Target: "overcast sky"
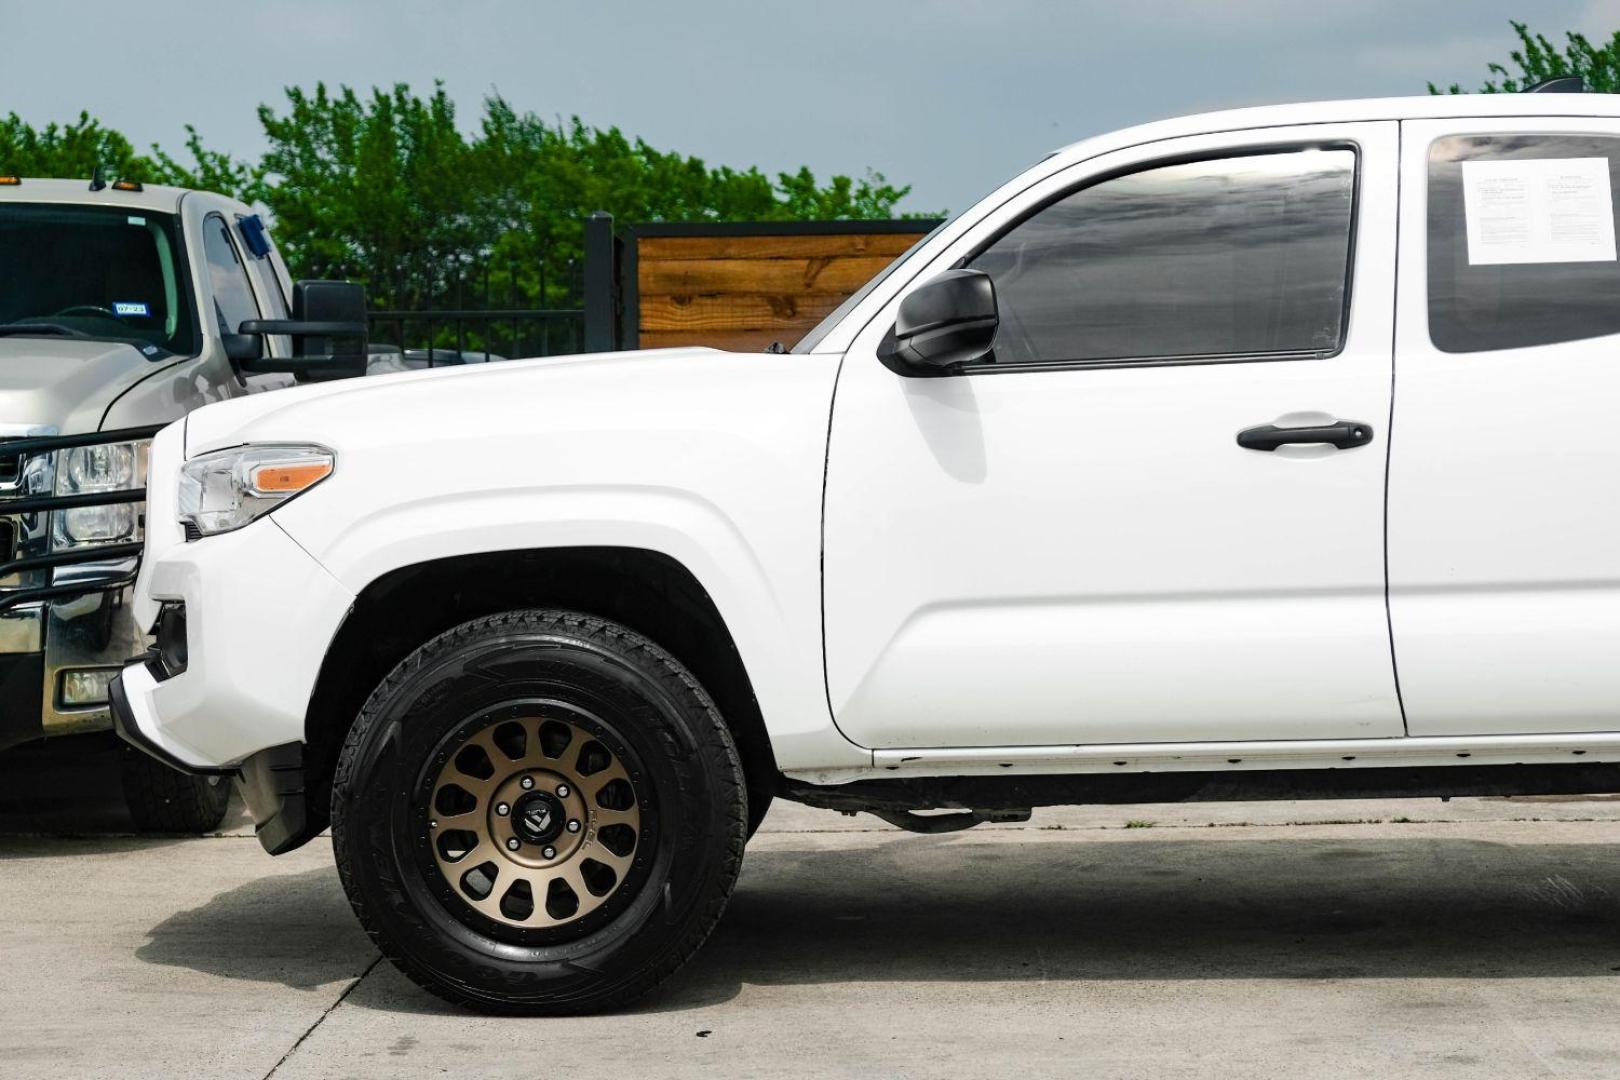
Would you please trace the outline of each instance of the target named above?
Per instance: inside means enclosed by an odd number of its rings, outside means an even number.
[[[1570,28],[1605,37],[1620,27],[1620,0],[1068,0],[654,0],[265,0],[243,3],[143,0],[121,3],[0,0],[0,108],[40,125],[88,110],[144,146],[157,140],[178,149],[186,122],[198,126],[209,145],[248,156],[264,146],[254,110],[260,102],[281,102],[281,87],[326,81],[364,87],[406,81],[423,90],[442,78],[467,129],[476,126],[482,97],[496,90],[518,107],[551,117],[573,115],[718,164],[785,169],[808,163],[819,175],[875,169],[914,188],[907,209],[956,211],[1049,149],[1121,125],[1192,111],[1285,101],[1424,93],[1426,82],[1478,84],[1490,59],[1507,60],[1515,17],[1559,39]]]

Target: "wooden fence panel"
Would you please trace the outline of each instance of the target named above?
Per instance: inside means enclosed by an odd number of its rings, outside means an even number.
[[[626,345],[643,348],[700,345],[743,351],[762,350],[776,340],[789,347],[938,223],[934,221],[880,221],[642,225],[628,230],[626,274],[635,281],[630,316],[638,340]]]

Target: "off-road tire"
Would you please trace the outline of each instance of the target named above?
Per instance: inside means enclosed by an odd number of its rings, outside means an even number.
[[[610,1010],[638,998],[668,978],[696,952],[720,919],[740,868],[747,824],[747,796],[736,746],[712,700],[689,671],[664,649],[626,627],[593,616],[558,610],[525,610],[478,618],[435,637],[400,663],[372,693],[349,732],[338,762],[333,792],[332,831],[337,868],[353,909],[376,946],[400,971],[429,992],[460,1006],[494,1014],[551,1015]],[[620,906],[601,909],[606,921],[573,931],[528,932],[481,921],[433,868],[429,836],[434,828],[430,777],[443,767],[447,747],[492,716],[545,707],[547,700],[594,711],[606,741],[617,743],[645,795],[643,813],[649,822]]]
[[[123,747],[120,768],[125,803],[137,830],[150,833],[201,834],[216,831],[224,819],[232,788],[228,779],[216,776],[197,776],[181,772],[132,747]]]

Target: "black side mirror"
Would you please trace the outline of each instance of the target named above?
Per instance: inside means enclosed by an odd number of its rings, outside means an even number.
[[[225,334],[223,338],[224,349],[227,357],[238,365],[260,359],[264,350],[263,338],[255,334]]]
[[[962,364],[978,361],[989,355],[999,322],[994,283],[988,275],[979,270],[961,269],[944,272],[914,291],[901,303],[894,328],[879,349],[879,358],[891,369],[908,376],[941,375]]]
[[[285,358],[265,357],[236,358],[241,369],[253,373],[290,372],[300,381],[321,381],[365,375],[367,365],[368,325],[364,286],[347,282],[307,280],[294,283],[291,320],[246,320],[239,326],[239,335],[283,334],[292,336],[294,356]],[[227,352],[232,347],[227,337]]]

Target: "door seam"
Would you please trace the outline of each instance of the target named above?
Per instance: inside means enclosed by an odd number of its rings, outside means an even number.
[[[1396,131],[1397,138],[1395,168],[1396,189],[1394,263],[1392,277],[1389,414],[1386,429],[1386,455],[1383,489],[1383,541],[1384,599],[1392,678],[1404,736],[1411,736],[1401,686],[1393,627],[1390,582],[1390,482],[1392,461],[1398,355],[1399,325],[1402,314],[1400,303],[1401,248],[1404,204],[1402,188],[1404,169],[1404,122],[1397,122]]]

